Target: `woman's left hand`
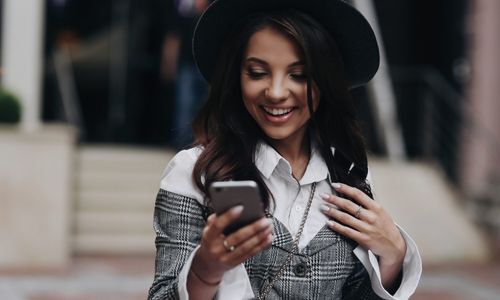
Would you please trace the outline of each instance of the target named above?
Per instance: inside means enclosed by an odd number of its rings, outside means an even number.
[[[338,196],[326,194],[321,196],[329,205],[326,204],[322,206],[322,211],[331,219],[328,223],[331,229],[355,241],[364,248],[372,251],[378,257],[381,273],[383,268],[398,272],[395,275],[399,274],[406,252],[406,245],[405,241],[390,215],[384,209],[380,204],[374,201],[363,192],[353,187],[343,184],[334,183],[333,186],[339,195],[344,195],[352,200],[349,200]],[[388,274],[392,278],[394,274]]]

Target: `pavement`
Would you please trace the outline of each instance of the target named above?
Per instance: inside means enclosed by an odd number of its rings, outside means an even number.
[[[152,281],[154,264],[154,258],[149,256],[145,257],[109,256],[83,256],[74,258],[72,264],[66,269],[40,272],[35,270],[0,270],[0,300],[138,300],[147,299],[147,291]],[[418,290],[411,300],[500,300],[500,260],[486,264],[474,264],[431,266],[424,266],[424,272]]]

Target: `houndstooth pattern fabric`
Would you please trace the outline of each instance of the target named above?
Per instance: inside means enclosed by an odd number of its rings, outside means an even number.
[[[317,234],[304,249],[295,255],[281,278],[274,284],[273,288],[267,296],[268,299],[381,299],[372,291],[370,279],[363,266],[353,253],[356,243],[339,235],[325,226]],[[273,217],[275,238],[271,248],[258,254],[244,263],[249,276],[253,291],[257,297],[260,291],[266,282],[276,274],[292,249],[293,245],[293,238],[284,225]]]
[[[323,227],[305,248],[293,257],[292,261],[282,276],[274,285],[266,299],[381,299],[372,290],[370,280],[366,271],[353,252],[356,244],[325,227]],[[196,246],[200,243],[202,231],[207,217],[210,212],[209,208],[200,204],[197,200],[160,189],[156,200],[154,216],[154,227],[157,237],[155,243],[157,249],[154,281],[149,291],[149,299],[179,299],[178,290],[178,276],[186,261]],[[276,273],[292,248],[293,242],[292,237],[284,225],[273,217],[274,225],[273,229],[274,239],[271,247],[259,253],[244,264],[250,280],[254,293],[257,297],[263,284]]]
[[[156,199],[154,214],[154,221],[153,226],[156,233],[156,248],[155,277],[152,285],[149,291],[148,299],[156,300],[163,299],[179,299],[178,290],[178,276],[186,261],[191,253],[200,242],[203,226],[204,228],[207,212],[207,208],[203,206],[195,199],[176,194],[160,189]]]

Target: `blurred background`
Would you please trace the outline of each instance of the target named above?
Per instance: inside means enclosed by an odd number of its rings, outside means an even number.
[[[155,249],[152,222],[154,202],[162,171],[174,153],[191,142],[189,122],[204,100],[207,88],[193,64],[190,48],[191,33],[196,20],[210,0],[0,0],[0,299],[144,299],[153,278]],[[360,112],[369,149],[375,196],[416,241],[420,249],[424,265],[423,277],[414,299],[500,299],[500,117],[500,55],[500,0],[438,0],[432,1],[356,0],[351,2],[369,19],[381,44],[382,62],[380,70],[370,85],[352,90]]]

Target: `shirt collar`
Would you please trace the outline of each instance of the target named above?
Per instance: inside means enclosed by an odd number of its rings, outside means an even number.
[[[277,166],[281,159],[285,160],[275,149],[265,142],[259,141],[256,147],[254,160],[257,168],[266,179],[269,179],[271,175]]]
[[[291,177],[291,169],[288,161],[284,158],[272,147],[264,141],[260,141],[257,145],[254,159],[256,167],[265,178],[269,179],[275,170],[279,165],[285,164],[288,166],[290,175]],[[328,169],[326,163],[321,155],[316,143],[312,142],[311,156],[308,165],[304,174],[300,181],[300,184],[310,184],[314,182],[322,181],[328,177]]]

